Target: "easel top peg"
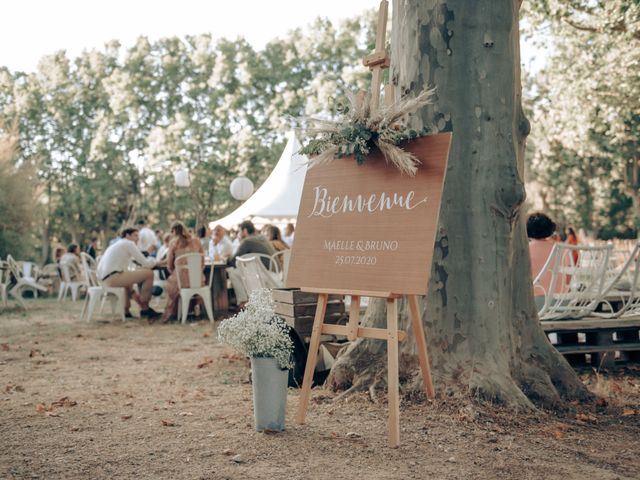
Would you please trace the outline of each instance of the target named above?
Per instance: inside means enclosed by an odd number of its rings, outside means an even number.
[[[371,69],[375,67],[384,68],[388,68],[390,65],[390,59],[385,47],[386,27],[388,15],[388,0],[382,0],[380,3],[377,26],[375,51],[363,59],[363,64]]]

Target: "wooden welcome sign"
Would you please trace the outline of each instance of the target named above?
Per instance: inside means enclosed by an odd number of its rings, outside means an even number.
[[[388,165],[380,152],[372,152],[361,166],[351,157],[337,159],[326,165],[315,166],[307,171],[296,227],[296,237],[292,251],[286,287],[301,287],[330,291],[338,289],[401,294],[426,294],[451,133],[444,133],[419,138],[404,145],[404,149],[413,153],[422,162],[414,178],[400,173],[396,168]]]
[[[421,162],[414,177],[403,175],[394,167],[388,165],[380,152],[370,154],[361,166],[351,156],[308,169],[303,190],[287,283],[287,287],[299,287],[304,291],[319,293],[296,422],[302,424],[305,420],[321,334],[344,335],[352,342],[359,337],[387,340],[389,416],[389,447],[399,447],[399,387],[398,342],[406,339],[406,333],[397,329],[397,297],[407,295],[426,397],[435,398],[424,331],[417,296],[426,292],[438,222],[438,217],[451,137],[450,132],[419,138],[404,145],[404,149],[413,153]],[[387,329],[359,326],[360,296],[387,298]],[[323,324],[328,298],[331,293],[351,295],[351,305],[348,325]]]

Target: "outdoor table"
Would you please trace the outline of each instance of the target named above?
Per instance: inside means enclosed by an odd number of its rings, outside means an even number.
[[[211,264],[206,263],[204,271],[207,278],[213,271],[213,278],[211,284],[211,291],[213,303],[214,316],[228,316],[229,310],[229,303],[227,285],[227,276],[226,272],[227,264],[223,262],[215,262]]]

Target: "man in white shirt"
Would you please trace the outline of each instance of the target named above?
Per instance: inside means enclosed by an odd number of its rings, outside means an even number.
[[[149,254],[153,254],[157,249],[157,238],[155,234],[151,229],[146,226],[146,222],[143,218],[138,221],[139,236],[139,240],[137,242],[138,247],[142,252],[146,252]]]
[[[154,259],[145,257],[135,244],[139,241],[139,233],[136,228],[128,227],[121,232],[121,240],[108,247],[101,258],[96,271],[98,279],[107,287],[122,287],[126,288],[125,303],[125,314],[130,317],[130,300],[133,295],[140,307],[140,315],[152,319],[161,315],[148,306],[151,297],[154,277],[151,268],[157,263]],[[144,268],[134,271],[128,271],[128,266],[132,260]],[[134,294],[132,286],[142,282],[140,295]]]
[[[209,243],[208,253],[210,258],[217,262],[221,261],[224,262],[233,255],[233,245],[225,230],[222,226],[216,225],[212,232],[212,238]]]

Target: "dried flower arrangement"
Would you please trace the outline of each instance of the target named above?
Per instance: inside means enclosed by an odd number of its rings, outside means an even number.
[[[342,109],[343,116],[336,120],[309,119],[309,126],[305,133],[310,139],[301,150],[301,153],[312,157],[308,167],[327,163],[337,158],[353,155],[358,164],[362,164],[369,153],[375,146],[380,150],[387,162],[395,166],[403,173],[414,176],[420,161],[412,154],[397,146],[400,142],[416,138],[428,134],[428,128],[421,131],[407,129],[404,122],[406,115],[432,103],[435,89],[422,91],[417,97],[403,99],[389,106],[381,108],[372,114],[368,97],[362,102],[357,102],[354,95],[348,96],[349,105]]]

